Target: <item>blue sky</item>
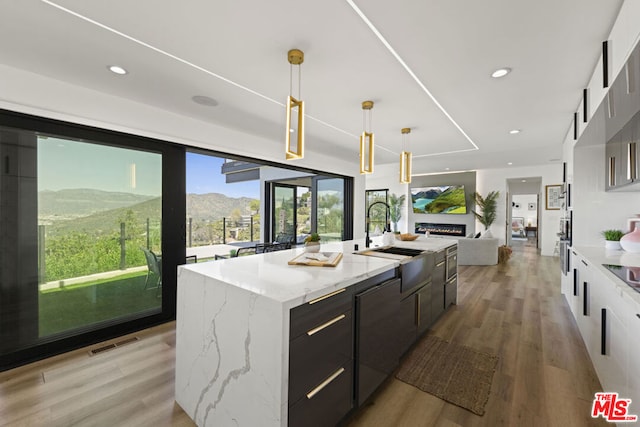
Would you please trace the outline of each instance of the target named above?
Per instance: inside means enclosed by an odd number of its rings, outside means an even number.
[[[217,193],[221,193],[233,198],[242,197],[247,197],[259,199],[260,185],[259,180],[227,184],[225,178],[221,171],[221,167],[224,161],[223,158],[187,152],[186,159],[186,183],[187,193],[196,194]]]
[[[161,196],[162,156],[157,153],[127,149],[51,137],[38,137],[38,191],[86,188],[117,192],[123,192],[153,196]],[[186,153],[186,179],[187,193],[203,194],[216,192],[232,197],[242,197],[259,198],[260,186],[259,181],[254,181],[226,184],[221,169],[224,159],[217,157],[192,153]]]

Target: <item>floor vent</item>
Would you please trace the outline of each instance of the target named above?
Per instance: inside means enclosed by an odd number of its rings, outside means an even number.
[[[106,345],[93,349],[89,351],[89,355],[91,356],[123,346],[139,340],[139,338],[137,337],[133,337],[118,342]]]

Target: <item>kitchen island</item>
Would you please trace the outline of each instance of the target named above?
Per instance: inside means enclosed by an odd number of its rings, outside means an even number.
[[[176,335],[176,401],[199,426],[239,425],[244,426],[285,426],[289,424],[290,402],[290,382],[289,371],[291,347],[311,348],[319,343],[329,354],[345,342],[345,351],[335,350],[335,358],[346,357],[343,368],[336,370],[337,384],[352,376],[350,360],[353,344],[351,297],[358,287],[373,286],[379,282],[395,285],[401,260],[354,254],[354,243],[364,250],[364,240],[322,244],[321,252],[343,252],[342,261],[335,267],[295,266],[286,263],[303,252],[302,248],[224,260],[180,266],[178,272]],[[330,315],[332,320],[297,337],[297,327],[291,325],[292,312],[302,328],[310,318],[305,307],[314,302],[314,310]],[[412,242],[397,242],[396,246],[439,252],[456,244],[454,240],[421,238]],[[315,333],[334,324],[342,332],[334,337],[326,332]],[[304,393],[313,396],[331,381]],[[312,334],[322,341],[304,343]],[[310,415],[314,412],[308,409],[301,412]]]

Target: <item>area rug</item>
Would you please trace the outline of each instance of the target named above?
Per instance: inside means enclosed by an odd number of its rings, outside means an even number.
[[[437,337],[429,335],[423,338],[402,362],[396,376],[400,380],[451,403],[466,409],[478,415],[483,415],[485,406],[489,397],[494,372],[498,361],[498,357],[477,351],[468,347],[445,341]]]

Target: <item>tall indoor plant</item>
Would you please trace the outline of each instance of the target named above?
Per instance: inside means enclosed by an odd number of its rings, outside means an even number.
[[[477,220],[485,227],[486,232],[495,220],[497,212],[497,199],[499,196],[499,191],[490,191],[486,197],[482,197],[478,192],[473,193],[476,205],[482,212],[481,214],[472,209],[472,211]]]
[[[388,199],[390,220],[393,225],[393,232],[398,234],[398,223],[401,217],[402,211],[402,207],[406,199],[406,195],[403,194],[399,196],[391,192]]]

